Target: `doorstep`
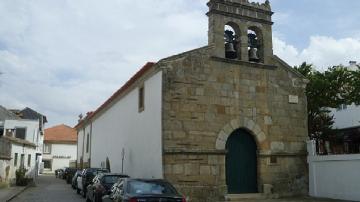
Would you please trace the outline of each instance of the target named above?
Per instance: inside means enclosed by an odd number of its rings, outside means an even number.
[[[227,201],[238,201],[244,199],[265,199],[268,197],[264,194],[260,193],[249,193],[247,194],[228,194],[224,196],[226,202]]]

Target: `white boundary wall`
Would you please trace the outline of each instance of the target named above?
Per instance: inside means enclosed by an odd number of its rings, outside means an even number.
[[[346,200],[360,201],[360,154],[340,155],[325,155],[321,156],[316,154],[315,149],[315,143],[309,140],[308,145],[308,150],[309,154],[308,158],[309,168],[309,192],[310,196],[317,197],[321,197]]]

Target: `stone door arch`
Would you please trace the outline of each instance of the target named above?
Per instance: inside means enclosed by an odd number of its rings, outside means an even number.
[[[247,132],[247,134],[251,136],[257,146],[256,150],[261,150],[260,145],[262,145],[266,139],[266,135],[265,134],[261,129],[261,127],[252,120],[247,118],[238,118],[240,119],[235,119],[231,121],[222,128],[218,134],[217,137],[215,146],[216,150],[226,151],[227,150],[226,145],[230,136],[231,136],[233,132],[238,130],[239,128],[243,131]],[[225,173],[222,173],[222,176],[226,176],[226,168],[225,164],[224,167]],[[257,180],[255,181],[259,182],[260,176],[257,176]],[[225,158],[226,160],[226,155]]]
[[[225,150],[227,140],[232,132],[240,128],[244,129],[251,133],[254,137],[255,140],[258,146],[259,145],[265,141],[266,137],[265,133],[261,130],[260,126],[256,124],[253,120],[246,118],[242,118],[238,119],[235,119],[231,121],[223,127],[220,131],[217,136],[215,147],[218,150]]]

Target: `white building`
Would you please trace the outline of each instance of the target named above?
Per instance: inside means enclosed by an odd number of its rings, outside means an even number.
[[[100,108],[107,108],[106,113],[99,113],[99,109],[94,113],[88,113],[84,120],[77,126],[78,134],[78,164],[82,167],[105,167],[108,158],[112,172],[123,172],[133,177],[152,178],[163,178],[162,147],[161,115],[162,93],[162,71],[147,75],[145,71],[149,71],[154,64],[148,63],[122,88],[117,92],[106,102]],[[145,99],[141,101],[143,108],[139,107],[139,94],[138,87],[134,86],[129,88],[125,87],[135,82],[135,78],[141,76],[144,78],[136,80],[142,83],[143,90],[146,88],[146,94]],[[90,122],[87,118],[93,115],[95,115]],[[114,98],[120,100],[113,102]],[[116,124],[113,123],[116,119]],[[143,137],[143,139],[138,138]]]
[[[27,176],[34,178],[38,174],[41,160],[42,156],[43,138],[43,125],[47,122],[46,117],[40,114],[29,108],[26,108],[22,110],[8,110],[1,106],[0,105],[1,110],[0,111],[1,115],[0,124],[0,134],[1,138],[8,139],[11,143],[11,159],[5,169],[9,170],[5,177],[12,182],[15,178],[15,171],[21,167],[25,168],[27,171]]]
[[[45,134],[43,154],[44,171],[54,171],[60,168],[69,167],[71,162],[73,162],[76,160],[77,150],[77,137],[76,130],[63,124],[59,125],[49,128],[45,129]]]
[[[335,123],[334,124],[334,128],[339,129],[349,128],[360,127],[360,106],[358,105],[353,104],[351,105],[342,105],[338,108],[336,109],[332,109],[332,115],[334,115],[334,119]],[[350,64],[347,68],[353,71],[359,70],[359,65],[358,63],[357,65],[355,61],[350,61]]]

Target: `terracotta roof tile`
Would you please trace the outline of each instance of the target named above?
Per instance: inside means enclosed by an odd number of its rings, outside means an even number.
[[[45,134],[44,141],[47,142],[63,142],[76,143],[77,141],[77,133],[75,129],[66,125],[62,124],[63,125],[59,125],[49,128],[45,129]]]

